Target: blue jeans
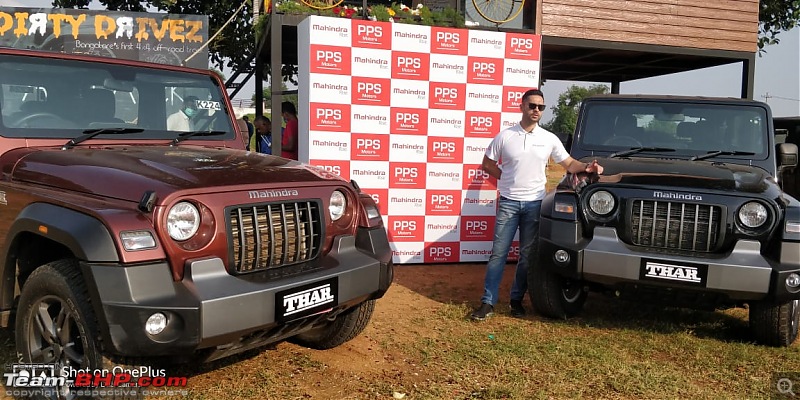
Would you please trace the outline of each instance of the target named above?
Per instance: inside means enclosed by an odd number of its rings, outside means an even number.
[[[541,201],[513,201],[500,196],[493,241],[492,253],[487,264],[487,269],[485,277],[485,290],[481,301],[494,306],[499,298],[499,289],[511,244],[518,228],[520,249],[515,276],[511,290],[511,300],[515,301],[522,300],[527,290],[527,268],[538,238],[538,233],[540,217]]]

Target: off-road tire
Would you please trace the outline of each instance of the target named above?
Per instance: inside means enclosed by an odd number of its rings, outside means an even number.
[[[312,330],[299,334],[292,339],[293,342],[315,349],[324,350],[337,347],[351,340],[360,334],[366,327],[373,313],[375,305],[375,300],[369,300],[338,316],[334,320]]]
[[[528,277],[528,289],[533,309],[542,316],[558,319],[566,319],[580,313],[587,298],[587,293],[579,281],[570,280],[550,271],[534,262],[529,266]]]
[[[22,288],[17,309],[15,324],[15,335],[17,359],[22,363],[48,363],[59,362],[75,369],[111,371],[117,364],[104,357],[96,318],[92,309],[87,290],[82,278],[77,259],[61,259],[38,267],[28,278]],[[105,396],[94,396],[91,398],[116,399],[143,399],[142,391],[132,387],[125,387],[118,391],[104,390]],[[48,338],[41,331],[45,324],[56,330],[56,335]],[[80,399],[73,390],[58,396],[59,399]],[[56,349],[48,339],[56,340],[59,344]],[[71,349],[70,355],[58,347]],[[34,356],[35,350],[45,350],[41,354]]]
[[[781,304],[774,304],[762,302],[754,302],[749,304],[749,325],[752,333],[756,341],[769,346],[784,347],[791,345],[798,338],[798,328],[800,325],[800,300],[794,300]]]

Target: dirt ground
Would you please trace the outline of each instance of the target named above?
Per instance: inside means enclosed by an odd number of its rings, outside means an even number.
[[[394,398],[390,388],[375,388],[366,394],[364,381],[387,382],[401,382],[411,386],[416,378],[422,383],[425,372],[406,357],[401,349],[404,344],[424,338],[436,338],[435,326],[423,326],[415,323],[414,315],[432,315],[444,303],[468,304],[470,309],[478,305],[482,292],[485,264],[462,263],[457,264],[402,265],[395,267],[395,281],[385,296],[377,302],[375,312],[366,330],[353,340],[337,348],[324,351],[315,351],[285,341],[271,348],[219,363],[181,370],[189,373],[190,398],[217,398],[217,392],[226,398],[302,398],[325,399],[364,398]],[[257,375],[267,375],[277,383],[285,384],[285,368],[293,369],[291,376],[303,377],[293,381],[290,388],[276,389],[258,388],[265,383]],[[510,263],[501,286],[501,299],[508,296],[514,269]],[[234,386],[240,388],[253,384],[250,390],[230,390]],[[507,305],[498,305],[497,311],[503,312]],[[283,393],[272,397],[270,393]],[[397,318],[398,314],[408,317]]]

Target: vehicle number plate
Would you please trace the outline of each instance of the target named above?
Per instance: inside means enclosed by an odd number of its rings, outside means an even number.
[[[288,321],[304,317],[325,311],[332,308],[338,304],[338,278],[334,277],[329,279],[295,287],[276,293],[275,302],[275,312],[276,320],[281,321]]]
[[[703,264],[677,263],[672,261],[668,262],[664,262],[653,260],[643,259],[641,264],[640,275],[641,280],[669,281],[675,283],[694,286],[705,286],[707,280],[708,266]]]

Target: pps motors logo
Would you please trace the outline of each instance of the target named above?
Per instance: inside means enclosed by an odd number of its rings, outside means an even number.
[[[424,189],[426,186],[426,163],[421,163],[390,162],[390,173],[391,173],[389,185],[390,188]]]
[[[390,115],[391,119],[390,124],[390,132],[394,134],[412,134],[423,135],[427,134],[427,127],[428,111],[424,109],[408,108],[392,108]]]
[[[490,190],[496,188],[496,183],[492,177],[487,172],[482,169],[480,164],[464,164],[463,168],[463,190]]]
[[[437,242],[433,243],[426,243],[424,262],[428,263],[433,262],[446,262],[450,263],[459,261],[459,252],[460,244],[457,242]]]
[[[463,159],[463,153],[464,147],[463,142],[463,138],[449,137],[428,137],[428,162],[461,163]]]
[[[435,82],[430,82],[429,99],[429,108],[440,109],[462,110],[465,108],[466,94],[466,84]]]
[[[466,111],[466,127],[465,136],[470,137],[493,137],[499,129],[500,119],[500,113],[479,112],[471,111]]]
[[[352,79],[352,94],[351,103],[359,105],[390,106],[391,84],[389,79],[354,77]]]
[[[391,216],[388,218],[389,230],[389,234],[392,241],[419,242],[424,241],[424,230],[425,216]]]
[[[389,161],[389,135],[359,134],[352,134],[351,139],[352,146],[351,153],[351,160]]]
[[[461,209],[461,190],[426,190],[426,196],[427,200],[426,205],[426,215],[460,215]]]
[[[503,63],[502,59],[495,58],[469,57],[469,66],[468,83],[502,85],[503,71]]]
[[[493,225],[494,217],[488,216],[464,216],[461,220],[461,235],[460,239],[463,241],[491,241],[493,233]]]
[[[430,55],[425,53],[401,52],[393,52],[392,57],[392,78],[399,79],[428,80],[429,76],[429,59]]]
[[[317,130],[343,132],[350,132],[350,105],[323,103],[310,103],[311,123],[311,130]]]
[[[468,46],[467,35],[463,30],[433,27],[432,29],[433,41],[431,45],[431,53],[449,54],[458,55],[468,55]]]
[[[350,48],[333,46],[317,45],[311,45],[310,48],[311,59],[310,72],[315,73],[319,73],[345,75],[350,75],[351,69],[351,53]]]
[[[539,59],[541,43],[540,36],[527,34],[517,34],[509,33],[507,37],[505,53],[505,58],[511,58],[524,59],[530,61],[535,61]]]
[[[371,48],[389,50],[391,49],[391,26],[389,23],[375,22],[366,22],[353,18],[353,31],[354,33],[352,43],[353,47]]]

